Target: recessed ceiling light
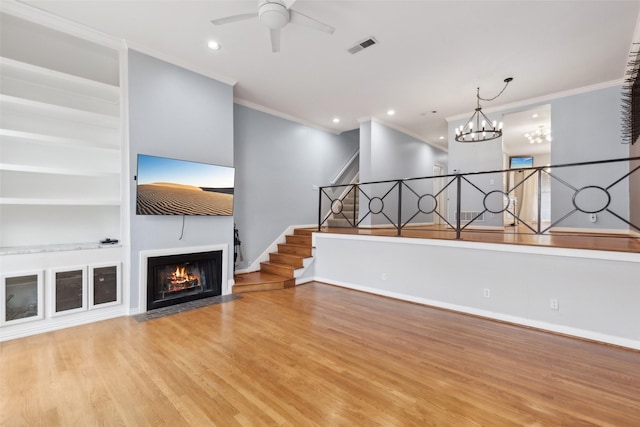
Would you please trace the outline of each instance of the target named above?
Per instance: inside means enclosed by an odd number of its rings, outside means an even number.
[[[211,41],[209,42],[208,43],[208,47],[213,50],[218,50],[220,49],[220,45],[216,42],[215,41]]]
[[[540,116],[536,113],[532,115],[532,118],[537,118]]]
[[[340,121],[340,119],[338,118],[334,118],[333,121],[333,123],[339,123]]]
[[[387,115],[391,116],[395,115],[395,110],[391,109],[387,111]]]
[[[440,136],[439,139],[442,140],[444,139],[444,136]]]

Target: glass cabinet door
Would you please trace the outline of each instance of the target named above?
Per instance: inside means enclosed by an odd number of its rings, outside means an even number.
[[[19,323],[33,320],[42,319],[44,314],[42,293],[43,285],[43,277],[42,272],[36,272],[27,274],[13,275],[7,275],[2,277],[2,299],[4,302],[2,309],[2,316],[0,323],[5,324]]]
[[[71,269],[57,269],[53,271],[53,296],[54,298],[52,315],[62,314],[66,314],[79,311],[86,309],[86,285],[85,268],[75,268]]]
[[[120,267],[118,262],[114,264],[100,265],[89,266],[90,272],[90,307],[102,307],[120,303]]]

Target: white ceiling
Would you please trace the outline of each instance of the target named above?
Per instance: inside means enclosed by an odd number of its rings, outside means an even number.
[[[29,4],[127,41],[129,46],[235,85],[235,99],[336,133],[357,128],[361,119],[377,118],[433,144],[446,146],[446,118],[473,112],[477,86],[483,97],[492,97],[502,88],[504,78],[511,76],[515,78],[499,100],[482,105],[489,108],[623,78],[640,11],[640,1],[398,1],[295,1],[291,8],[337,28],[333,35],[291,23],[282,29],[281,53],[271,53],[268,29],[256,19],[213,27],[211,20],[236,14],[257,12],[258,1],[174,1],[26,0]],[[370,36],[376,37],[379,44],[353,55],[346,50]],[[206,48],[209,40],[215,40],[223,47],[216,52]],[[397,111],[393,117],[386,115],[388,108]],[[340,117],[340,124],[333,123],[333,117]]]

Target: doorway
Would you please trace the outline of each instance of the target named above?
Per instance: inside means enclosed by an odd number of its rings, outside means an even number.
[[[515,189],[509,193],[511,206],[509,210],[515,212],[516,216],[531,226],[538,226],[538,203],[540,207],[540,219],[543,224],[551,222],[551,202],[549,176],[543,172],[540,176],[542,180],[540,198],[538,198],[538,188],[537,176],[527,177],[531,172],[520,170],[524,167],[542,167],[551,165],[551,146],[553,139],[551,119],[551,106],[547,104],[522,111],[503,116],[503,153],[504,169],[514,170],[508,173],[504,180],[505,192]],[[513,226],[518,228],[519,222],[513,215],[506,213],[503,219],[505,227]]]

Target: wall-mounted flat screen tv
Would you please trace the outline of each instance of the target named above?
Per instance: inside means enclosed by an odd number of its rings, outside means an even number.
[[[200,215],[229,216],[233,214],[234,183],[235,169],[231,167],[139,154],[137,161],[137,176],[136,215]]]
[[[510,158],[510,169],[526,168],[533,167],[533,157],[531,156],[513,156],[511,157]]]

